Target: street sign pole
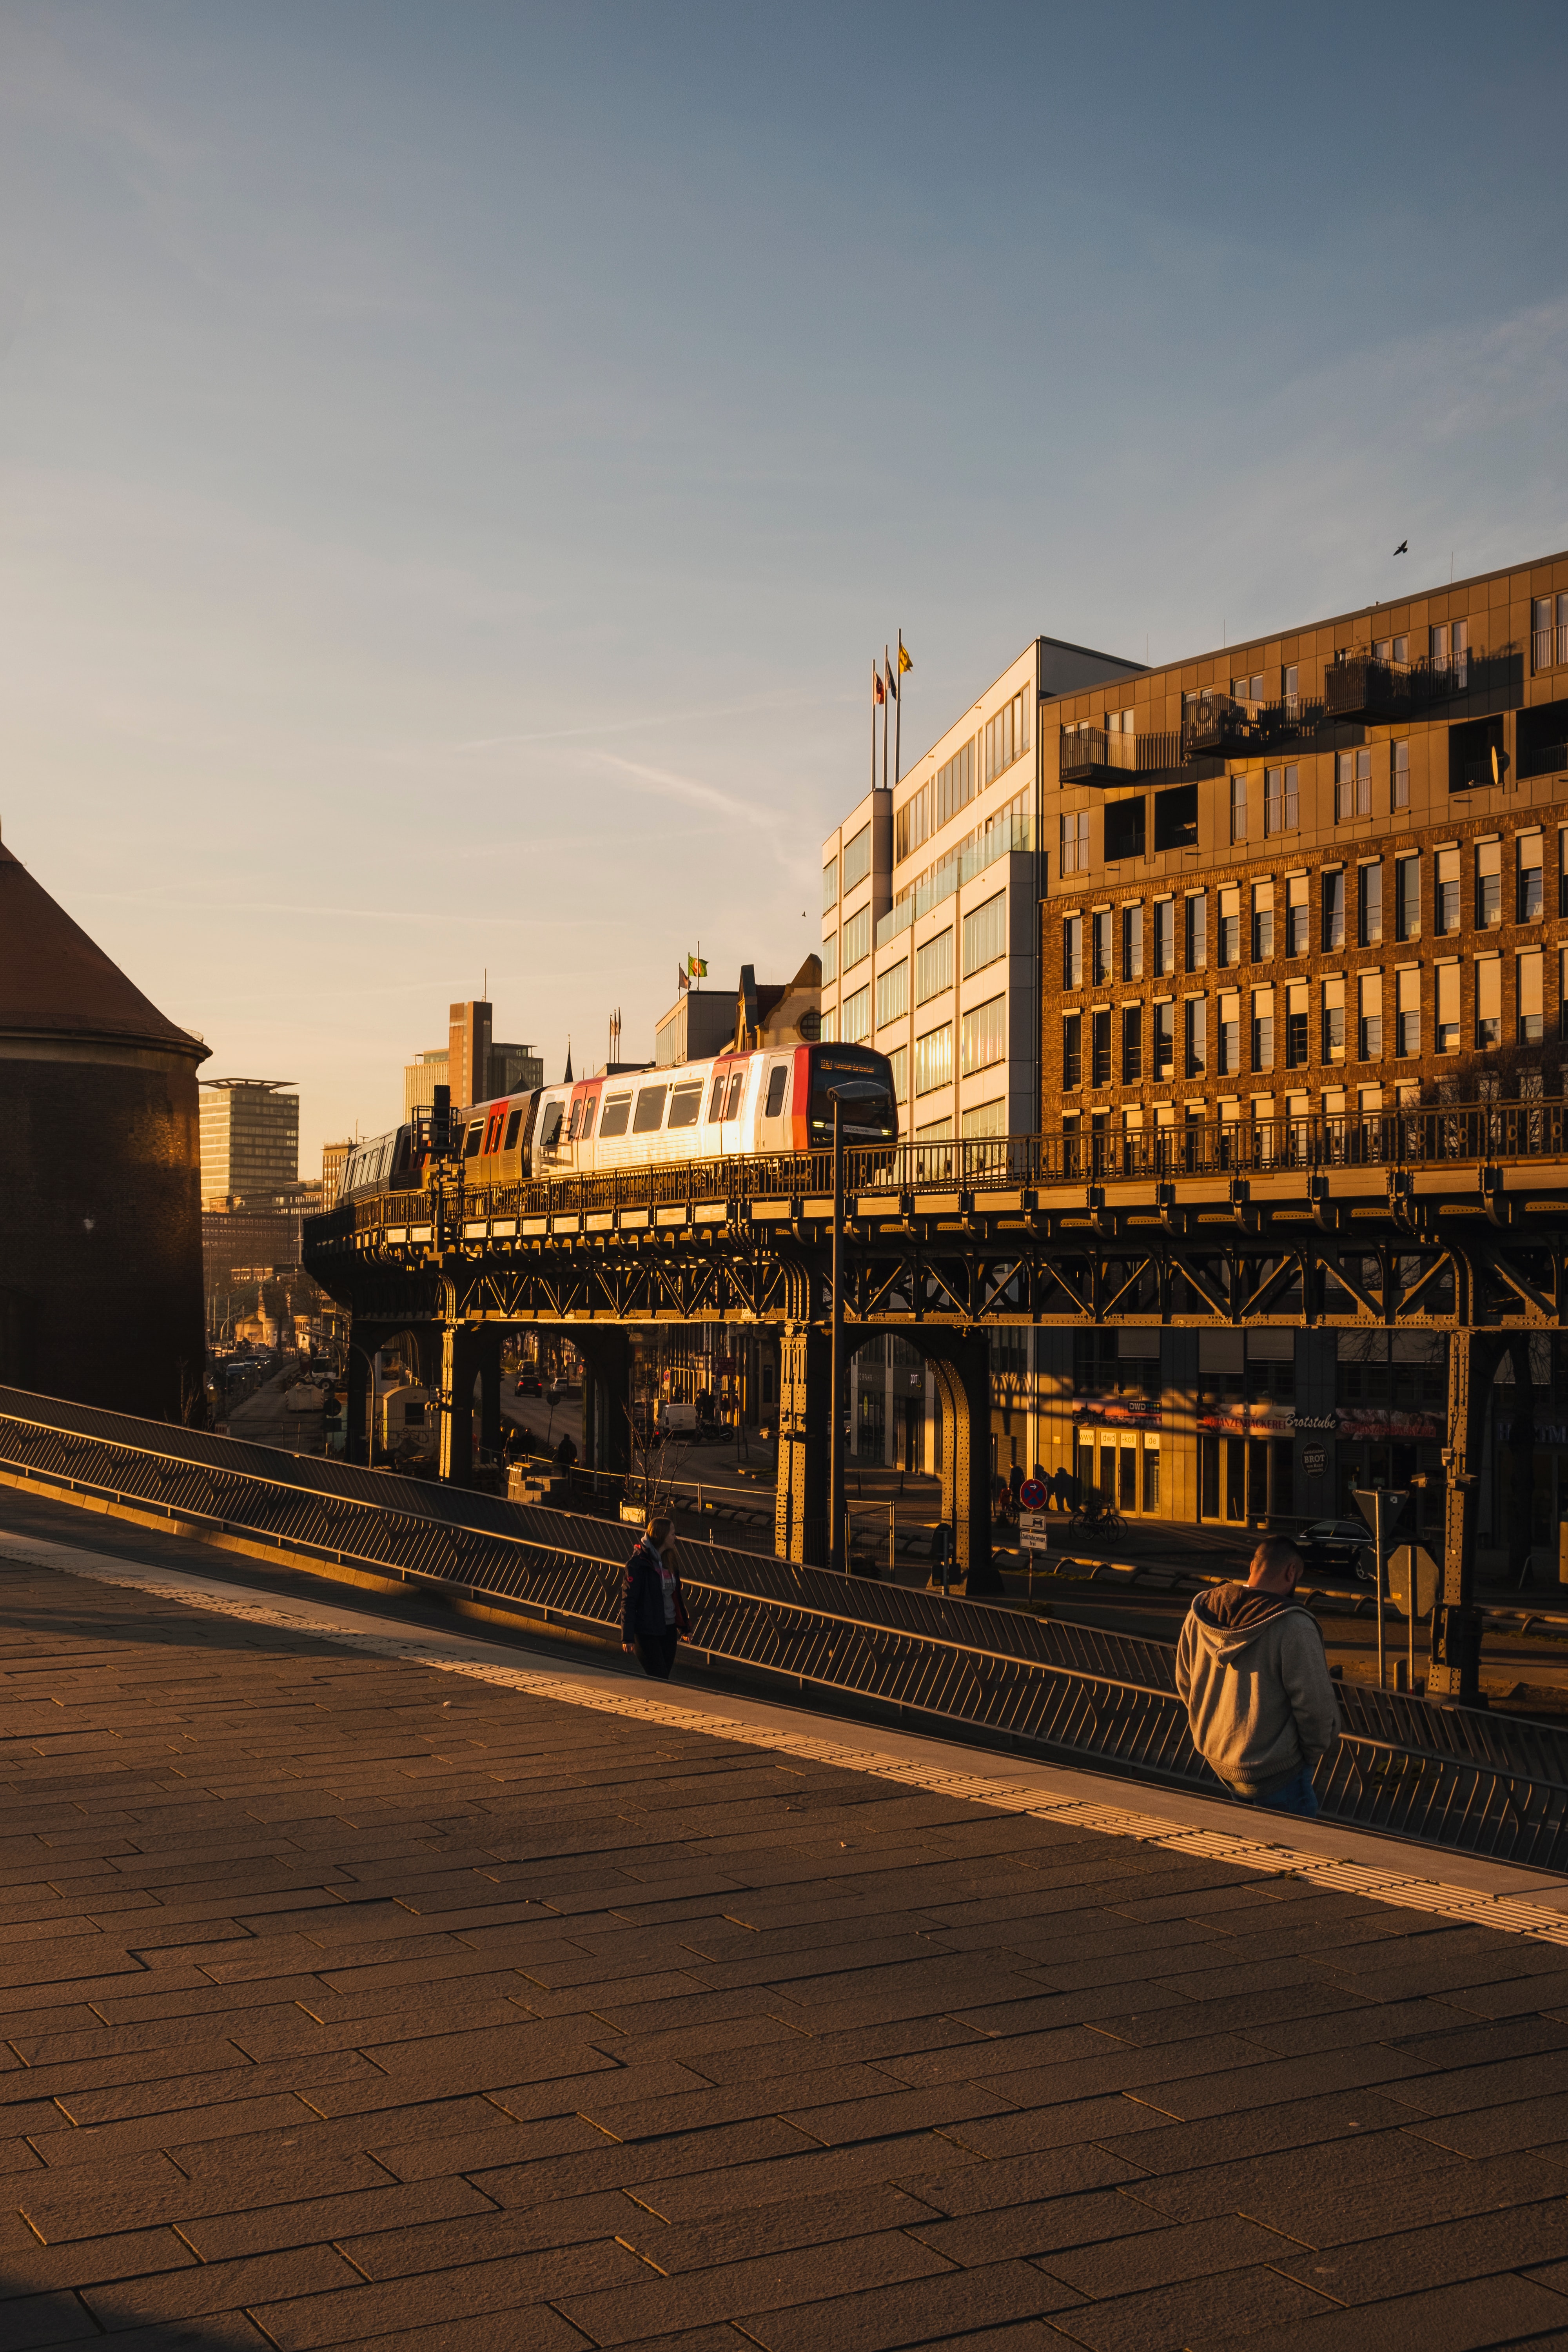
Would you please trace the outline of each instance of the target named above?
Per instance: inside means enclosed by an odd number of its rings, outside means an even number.
[[[1385,1646],[1384,1623],[1385,1579],[1384,1563],[1384,1515],[1386,1509],[1389,1526],[1395,1524],[1407,1498],[1405,1492],[1379,1486],[1371,1490],[1352,1489],[1364,1517],[1370,1513],[1373,1524],[1376,1581],[1377,1665],[1380,1690],[1385,1687]]]

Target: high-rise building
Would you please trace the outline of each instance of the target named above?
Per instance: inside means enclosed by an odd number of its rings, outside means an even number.
[[[202,1082],[200,1108],[201,1188],[205,1209],[270,1208],[299,1178],[299,1097],[286,1090],[293,1082],[226,1078]]]
[[[437,1086],[448,1086],[455,1108],[506,1094],[537,1089],[544,1084],[543,1062],[529,1045],[494,1041],[490,1035],[492,1007],[478,1000],[450,1006],[448,1045],[422,1051],[405,1066],[403,1075],[404,1118],[409,1119],[431,1108]]]
[[[348,1156],[354,1148],[353,1138],[324,1144],[322,1150],[321,1192],[323,1210],[334,1206],[341,1186],[343,1171]]]
[[[449,1055],[447,1047],[420,1052],[404,1066],[404,1118],[411,1121],[418,1112],[429,1110],[433,1103],[435,1087],[449,1085]]]

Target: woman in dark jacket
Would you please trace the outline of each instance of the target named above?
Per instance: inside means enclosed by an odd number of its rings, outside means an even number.
[[[669,1678],[680,1636],[690,1629],[674,1559],[673,1522],[666,1517],[650,1521],[623,1575],[623,1650],[637,1655],[646,1674],[658,1679]]]

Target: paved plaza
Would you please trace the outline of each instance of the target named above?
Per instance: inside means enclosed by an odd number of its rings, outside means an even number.
[[[1568,2343],[1568,1948],[1552,1941],[973,1801],[700,1728],[574,1703],[47,1566],[4,1549],[26,1512],[0,1495],[0,1723],[4,1764],[0,2346],[374,2347],[385,2352],[559,2352],[657,2345],[665,2352],[858,2352],[955,2343],[976,2352],[1161,2352],[1161,2347],[1452,2347]],[[54,1539],[146,1559],[149,1539],[57,1509]],[[1451,1858],[1398,1847],[1395,1863],[1452,1877]],[[1548,1916],[1568,1889],[1534,1882]]]

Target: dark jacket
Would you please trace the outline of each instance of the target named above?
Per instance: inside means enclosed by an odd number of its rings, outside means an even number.
[[[1175,1665],[1176,1687],[1187,1708],[1194,1744],[1222,1780],[1246,1797],[1266,1796],[1333,1748],[1340,1730],[1337,1694],[1327,1665],[1321,1632],[1308,1610],[1289,1596],[1234,1582],[1206,1591],[1192,1605],[1179,1638]]]
[[[675,1626],[669,1628],[665,1622],[662,1578],[658,1555],[643,1541],[634,1550],[624,1572],[622,1585],[623,1643],[633,1643],[639,1637],[658,1639],[672,1630],[683,1634],[689,1631],[689,1618],[685,1606],[679,1572],[675,1570]]]

